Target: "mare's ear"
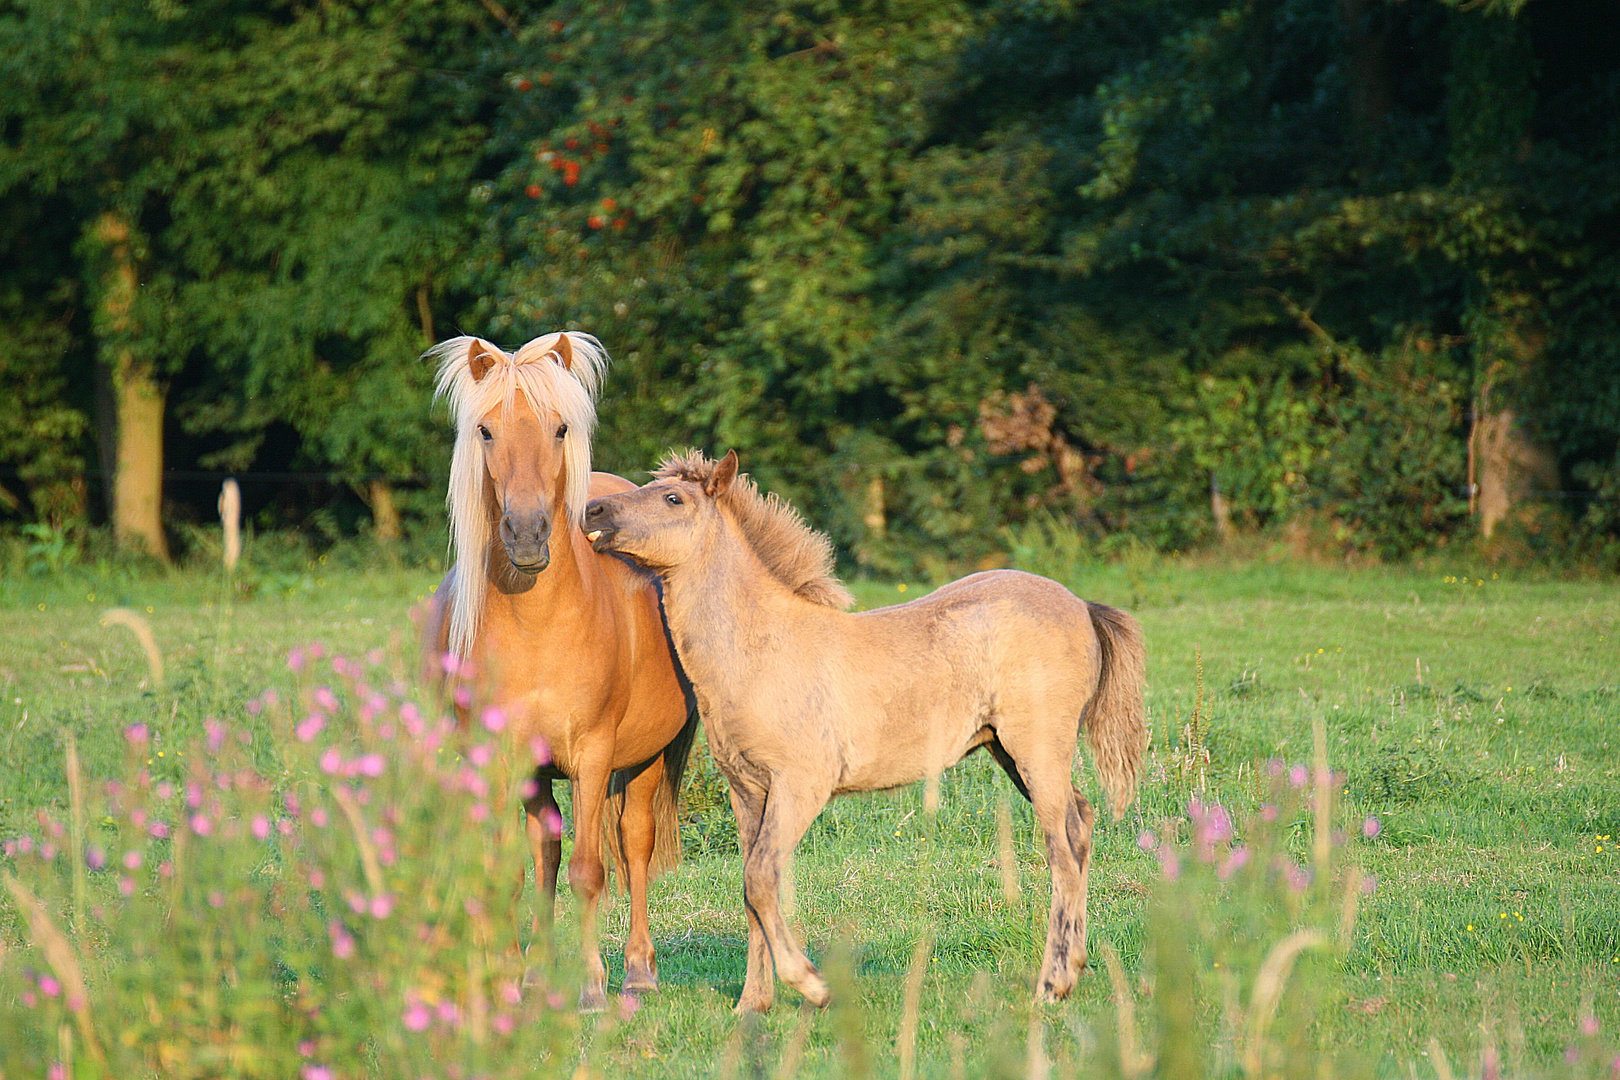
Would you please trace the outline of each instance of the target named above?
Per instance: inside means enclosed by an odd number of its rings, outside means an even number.
[[[725,492],[735,480],[738,469],[738,459],[734,448],[719,462],[710,478],[704,485],[704,492],[711,498],[717,497]]]
[[[574,361],[574,354],[572,341],[567,331],[559,334],[558,340],[553,350],[558,357],[558,361],[565,369],[571,371]]]
[[[481,381],[497,361],[496,349],[480,339],[474,338],[469,345],[468,358],[469,371],[475,382]]]

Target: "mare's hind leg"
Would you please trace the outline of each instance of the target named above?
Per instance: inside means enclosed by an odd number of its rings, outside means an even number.
[[[537,891],[535,916],[533,921],[531,947],[538,943],[542,962],[550,965],[556,886],[561,859],[561,814],[553,792],[551,778],[536,777],[538,789],[535,795],[525,801],[526,831],[535,867]],[[532,981],[536,974],[532,963],[524,974],[526,981]]]
[[[750,1011],[765,1012],[774,1004],[775,971],[766,939],[758,917],[745,899],[744,909],[748,929],[747,962],[744,986],[735,1010],[739,1014]],[[758,834],[765,801],[763,793],[743,790],[733,783],[730,788],[730,799],[738,829],[740,850],[745,866]]]
[[[631,911],[631,925],[624,951],[626,965],[622,993],[638,993],[656,990],[658,986],[655,949],[651,938],[648,908],[648,893],[651,863],[657,837],[653,801],[665,775],[661,754],[626,786],[624,803],[619,825]]]
[[[830,998],[827,985],[786,924],[779,907],[781,879],[794,849],[831,794],[825,790],[813,790],[808,778],[775,776],[766,797],[758,834],[744,860],[744,898],[752,917],[758,920],[778,976],[816,1006],[825,1006]]]

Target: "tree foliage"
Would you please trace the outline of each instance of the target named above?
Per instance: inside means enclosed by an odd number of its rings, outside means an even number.
[[[1599,44],[1620,29],[1605,3],[1252,0],[723,3],[701,0],[452,5],[436,0],[325,3],[207,0],[172,6],[10,3],[0,23],[12,44],[0,179],[8,247],[35,221],[77,253],[50,272],[6,272],[18,326],[69,326],[38,387],[107,345],[83,317],[98,278],[79,237],[96,212],[117,205],[141,225],[145,348],[175,381],[177,410],[208,463],[262,466],[265,434],[290,425],[308,467],[405,478],[440,468],[418,352],[429,332],[472,331],[510,343],[563,326],[595,332],[614,354],[599,443],[602,464],[638,476],[669,446],[736,447],[763,482],[802,503],[858,566],[891,573],[995,555],[1000,525],[1057,514],[1104,543],[1125,535],[1168,549],[1211,542],[1228,518],[1237,529],[1301,528],[1344,551],[1391,556],[1468,535],[1475,423],[1510,412],[1551,457],[1580,535],[1611,544],[1620,530],[1620,374],[1614,186],[1620,80]]]

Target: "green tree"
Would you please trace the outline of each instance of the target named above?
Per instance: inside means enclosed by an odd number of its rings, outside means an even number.
[[[414,360],[432,335],[434,306],[453,303],[451,271],[471,226],[465,196],[484,138],[474,116],[487,94],[456,60],[472,56],[476,39],[502,28],[484,9],[429,0],[304,4],[246,0],[201,0],[186,4],[15,0],[0,16],[6,138],[0,148],[0,192],[56,201],[75,227],[77,295],[90,316],[86,335],[113,391],[117,437],[111,517],[120,540],[166,557],[161,511],[163,427],[174,394],[187,427],[222,441],[210,463],[244,467],[269,421],[282,418],[303,434],[309,459],[371,480],[365,491],[386,520],[390,479],[419,472],[433,459],[427,434],[428,376]]]

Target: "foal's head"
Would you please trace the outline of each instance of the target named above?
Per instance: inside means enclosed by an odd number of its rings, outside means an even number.
[[[658,476],[643,488],[591,500],[586,509],[583,527],[595,550],[620,554],[656,572],[689,563],[704,547],[706,539],[722,528],[718,503],[736,481],[738,460],[733,450],[704,477]]]
[[[593,398],[605,357],[595,339],[583,334],[559,333],[534,339],[511,355],[478,338],[456,338],[433,350],[440,358],[439,392],[449,397],[458,427],[449,492],[454,540],[461,562],[483,558],[494,535],[498,536],[513,570],[535,575],[548,567],[554,518],[560,508],[569,522],[578,522],[589,489],[590,437],[595,418]]]
[[[847,608],[853,600],[832,572],[833,554],[829,538],[807,526],[795,509],[774,494],[762,495],[748,477],[739,475],[735,451],[716,463],[695,451],[667,458],[654,473],[654,480],[640,489],[590,501],[583,525],[596,550],[616,552],[655,571],[666,571],[699,558],[716,532],[733,526],[769,574],[797,596],[825,606]]]

